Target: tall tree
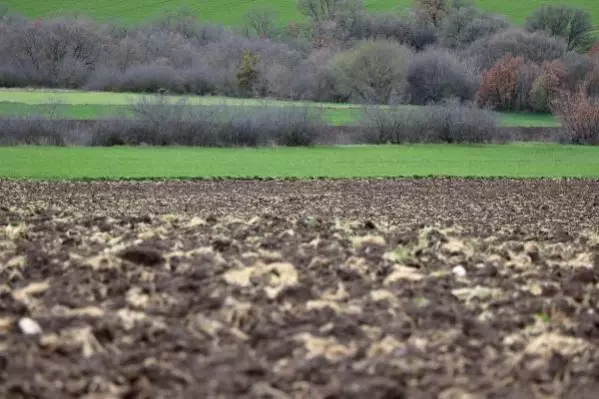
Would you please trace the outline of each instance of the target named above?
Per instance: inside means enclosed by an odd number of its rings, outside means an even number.
[[[431,21],[435,26],[439,26],[441,22],[446,14],[449,6],[449,0],[414,0],[414,7],[417,13]]]
[[[553,6],[543,6],[534,11],[526,20],[525,27],[531,31],[543,31],[549,35],[562,37],[567,42],[569,50],[577,50],[583,52],[587,51],[592,45],[593,41],[593,26],[590,13],[584,10],[572,7],[564,6]]]

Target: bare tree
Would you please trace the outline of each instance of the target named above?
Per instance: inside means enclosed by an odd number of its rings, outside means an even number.
[[[361,0],[297,0],[297,7],[301,13],[307,16],[315,22],[320,22],[333,19],[337,13],[344,11],[354,11],[362,8],[362,4]]]
[[[437,103],[451,98],[455,98],[462,102],[473,100],[480,83],[480,77],[465,63],[461,61],[453,54],[445,50],[435,49],[437,50],[429,50],[416,54],[407,71],[406,95],[412,104],[425,105],[431,103]]]
[[[518,57],[522,56],[525,60],[540,64],[545,61],[549,61],[563,57],[567,52],[567,46],[565,42],[562,38],[549,36],[542,32],[535,32],[531,33],[518,29],[512,28],[505,31],[502,31],[491,36],[482,38],[477,40],[468,47],[467,52],[476,62],[478,67],[485,69],[489,69],[499,60],[508,54]]]
[[[415,0],[414,7],[417,13],[425,17],[431,21],[435,26],[439,26],[442,20],[446,14],[448,9],[449,4],[448,0]]]
[[[276,30],[276,14],[271,10],[263,8],[254,8],[249,10],[248,10],[244,17],[243,26],[243,32],[246,37],[253,37],[255,36],[263,38],[267,38],[272,37]]]
[[[445,46],[451,48],[463,48],[477,40],[508,29],[509,24],[505,17],[499,16],[484,12],[475,7],[462,5],[458,7],[454,4],[447,13],[439,27],[439,34],[441,43]]]
[[[400,92],[405,82],[408,64],[412,55],[411,50],[392,41],[384,40],[364,41],[352,49],[338,54],[334,60],[334,66],[338,83],[341,90],[355,97],[362,102],[384,104],[388,104],[394,94]]]
[[[5,33],[3,51],[11,55],[3,63],[18,69],[19,73],[35,84],[44,85],[73,87],[85,81],[86,77],[96,66],[101,56],[105,39],[99,32],[96,26],[90,22],[83,20],[68,21],[60,19],[15,25]]]
[[[594,28],[592,22],[590,13],[584,10],[572,7],[562,6],[553,6],[543,6],[534,11],[526,20],[526,28],[531,31],[542,31],[552,36],[557,36],[562,38],[567,42],[568,50],[578,50],[583,52],[588,50],[592,46],[593,40],[592,32]]]

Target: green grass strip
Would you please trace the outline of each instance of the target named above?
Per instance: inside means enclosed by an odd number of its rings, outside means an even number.
[[[274,12],[279,25],[285,26],[291,21],[299,22],[306,19],[297,10],[296,1],[284,0],[224,0],[135,0],[129,1],[97,0],[93,2],[77,0],[55,0],[51,2],[44,0],[3,0],[9,9],[20,12],[30,17],[58,15],[66,13],[81,13],[103,20],[121,20],[128,23],[134,23],[175,10],[180,7],[188,7],[200,20],[222,23],[235,26],[240,25],[246,12],[252,8],[270,9]],[[490,0],[477,0],[472,2],[478,7],[496,14],[504,15],[514,23],[521,24],[532,11],[543,4],[565,4],[582,8],[591,12],[595,24],[599,19],[599,6],[596,0],[530,0],[522,1]],[[368,11],[404,12],[413,6],[413,0],[363,0],[364,5]]]
[[[299,148],[222,149],[192,148],[115,147],[111,148],[55,147],[0,147],[0,177],[42,179],[125,179],[168,178],[354,178],[439,176],[480,177],[545,178],[576,177],[599,178],[599,147],[583,146],[565,146],[550,144],[515,144],[511,145],[440,145],[362,146]]]

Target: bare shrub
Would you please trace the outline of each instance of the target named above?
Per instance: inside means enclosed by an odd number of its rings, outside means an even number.
[[[9,88],[14,87],[23,87],[35,85],[35,84],[31,79],[31,75],[33,75],[33,71],[30,73],[15,65],[0,65],[0,86]]]
[[[311,146],[317,142],[321,133],[326,125],[319,110],[313,108],[297,106],[270,107],[249,107],[245,109],[235,109],[228,115],[229,120],[224,126],[222,133],[223,141],[230,143],[236,143],[249,138],[254,138],[252,145],[259,145],[272,144],[282,146]]]
[[[541,71],[540,66],[532,62],[528,62],[522,66],[522,67],[518,72],[517,84],[515,93],[516,95],[513,103],[515,111],[534,111],[534,107],[532,103],[532,89],[535,81]]]
[[[86,145],[93,146],[105,147],[127,145],[141,145],[150,144],[145,141],[140,141],[140,139],[148,138],[155,138],[158,134],[153,126],[138,120],[133,120],[124,119],[120,120],[98,120],[88,131],[88,135],[86,138]],[[156,146],[158,140],[149,140]]]
[[[336,75],[340,90],[356,100],[364,103],[389,104],[395,94],[400,93],[405,82],[408,64],[411,57],[411,51],[407,48],[387,40],[363,41],[353,49],[337,54],[333,62]]]
[[[574,93],[565,92],[552,104],[553,112],[561,121],[564,127],[569,141],[574,144],[590,144],[595,145],[599,144],[599,99],[590,97],[586,94],[584,84]]]
[[[148,58],[143,53],[143,49],[136,37],[127,35],[124,37],[116,40],[111,45],[110,52],[111,56],[109,61],[102,64],[105,67],[109,67],[117,70],[122,73],[126,72],[131,66],[142,64],[144,59]]]
[[[183,70],[181,73],[181,80],[182,78],[185,93],[200,95],[204,95],[217,94],[217,89],[213,81],[213,73],[214,72],[203,66],[199,66],[195,67],[193,66],[189,69]]]
[[[96,132],[96,143],[117,141],[123,144],[176,145],[185,145],[215,147],[232,146],[262,146],[266,145],[305,146],[314,144],[326,125],[322,118],[322,114],[316,109],[306,107],[288,106],[261,106],[239,107],[222,105],[206,106],[192,106],[186,98],[174,102],[162,97],[144,97],[144,98],[131,105],[135,116],[135,123],[129,124],[124,132],[115,137],[114,130],[115,126],[105,125],[103,132]]]
[[[437,30],[433,23],[416,15],[414,15],[402,18],[402,23],[398,25],[399,30],[396,33],[397,42],[410,47],[417,51],[421,51],[438,41]]]
[[[509,24],[505,17],[499,16],[484,12],[472,6],[451,7],[439,27],[439,35],[441,44],[446,47],[451,48],[465,48],[469,45],[477,40],[482,39],[503,31],[509,28]]]
[[[128,132],[127,140],[133,144],[145,143],[149,145],[186,145],[211,147],[222,146],[220,135],[223,120],[222,116],[226,111],[225,106],[214,106],[210,107],[194,106],[185,98],[174,101],[161,96],[146,96],[131,105],[136,120],[142,122],[139,129]]]
[[[599,61],[599,41],[596,41],[591,47],[588,52],[588,56],[596,62]]]
[[[118,91],[122,90],[122,85],[123,73],[118,69],[112,67],[100,66],[91,75],[83,87],[87,90],[96,91]]]
[[[192,9],[186,7],[182,7],[167,12],[139,27],[139,31],[146,33],[157,32],[174,32],[196,45],[205,45],[211,43],[224,41],[234,36],[234,31],[230,28],[223,25],[202,22],[198,23],[197,17]]]
[[[139,30],[131,33],[129,37],[133,39],[136,46],[139,46],[139,60],[138,64],[161,64],[170,66],[177,69],[187,68],[191,65],[196,54],[196,47],[182,34],[175,31],[165,30],[149,31]]]
[[[565,82],[564,84],[566,89],[570,91],[575,91],[580,83],[585,80],[588,74],[594,70],[596,65],[589,56],[570,51],[563,56],[560,60],[564,67],[566,75]]]
[[[544,63],[541,67],[541,71],[533,83],[531,90],[531,100],[533,110],[539,112],[551,112],[551,104],[563,89],[564,83],[566,81],[567,73],[563,64],[560,60],[554,60],[554,61]]]
[[[351,34],[357,39],[383,39],[394,40],[403,45],[410,47],[416,51],[420,51],[437,42],[437,34],[436,29],[433,23],[427,19],[421,17],[414,13],[406,16],[401,16],[391,13],[364,14],[364,22],[361,31]]]
[[[44,117],[20,117],[0,118],[0,145],[8,146],[15,145],[36,145],[63,146],[68,144],[68,138],[72,133],[72,127],[65,123],[58,125],[55,121],[45,118]]]
[[[589,72],[585,78],[584,82],[583,82],[586,94],[590,97],[595,98],[599,98],[599,64],[594,69]]]
[[[333,63],[334,53],[328,49],[320,49],[312,52],[307,59],[303,60],[291,67],[286,67],[278,65],[271,67],[267,72],[269,88],[269,93],[275,97],[296,100],[308,100],[324,102],[344,103],[349,101],[350,95],[344,92],[339,86]]]
[[[472,105],[464,105],[453,101],[440,105],[421,107],[393,107],[389,108],[371,107],[363,107],[361,142],[373,144],[389,143],[393,144],[416,143],[486,143],[505,140],[500,130],[498,117],[492,112],[478,108]]]
[[[150,93],[156,93],[160,91],[164,91],[172,93],[182,93],[185,91],[184,80],[178,71],[171,67],[166,65],[140,65],[129,68],[126,72],[122,73],[118,71],[105,68],[98,69],[90,78],[86,85],[87,90],[118,91]]]
[[[36,24],[29,22],[25,24],[12,24],[5,29],[2,40],[0,59],[3,69],[12,71],[12,78],[18,80],[25,80],[31,85],[55,87],[66,87],[70,88],[79,87],[85,80],[100,58],[105,38],[100,34],[97,26],[86,20],[71,20],[55,19],[40,22]]]
[[[369,13],[357,8],[338,13],[331,19],[316,22],[313,27],[312,36],[317,42],[319,48],[323,46],[342,50],[350,48],[360,41],[382,39],[392,40],[416,50],[421,50],[437,42],[437,35],[436,28],[431,21],[413,12],[406,15],[400,15],[393,13]]]
[[[277,30],[277,16],[272,10],[263,8],[251,8],[244,15],[242,26],[242,30],[245,36],[249,38],[255,37],[266,38],[273,37]]]
[[[323,119],[321,110],[309,107],[291,106],[258,106],[240,107],[224,105],[201,106],[191,104],[185,97],[175,101],[162,96],[145,96],[131,104],[133,119],[102,119],[91,121],[76,121],[43,117],[24,117],[0,118],[0,145],[48,145],[61,146],[68,145],[109,146],[128,145],[226,147],[287,146],[308,146],[325,141],[324,134],[327,126]]]
[[[411,104],[416,104],[420,105],[440,102],[447,99],[456,98],[462,101],[469,101],[473,100],[480,83],[480,77],[466,65],[449,52],[444,50],[429,50],[415,55],[407,70],[406,96]]]
[[[278,43],[268,40],[262,40],[258,39],[252,40],[240,37],[233,37],[217,43],[211,43],[201,48],[194,59],[191,69],[199,69],[209,76],[212,84],[218,94],[231,96],[266,95],[268,91],[268,70],[274,65],[278,64],[284,67],[296,66],[302,59],[302,54],[285,43]],[[251,53],[257,57],[257,63],[247,63],[256,76],[251,87],[241,87],[237,76],[243,63],[244,56]]]
[[[422,115],[413,110],[398,106],[394,106],[387,108],[383,108],[366,106],[362,108],[362,114],[360,120],[360,134],[357,138],[359,143],[368,144],[398,144],[426,142],[430,140],[430,133],[424,125]]]
[[[414,0],[414,8],[418,14],[431,21],[435,26],[439,26],[444,18],[448,10],[449,6],[449,0]]]
[[[263,81],[262,84],[266,86],[266,96],[281,99],[291,99],[293,100],[302,99],[302,89],[304,89],[298,81],[300,78],[299,72],[301,66],[289,67],[279,64],[272,64],[267,66],[264,75],[261,77]]]
[[[515,57],[522,57],[525,61],[529,61],[539,64],[545,61],[551,61],[563,57],[567,51],[567,45],[563,39],[549,36],[541,32],[530,33],[517,29],[509,29],[486,38],[480,39],[474,42],[468,49],[468,53],[476,60],[478,65],[484,69],[489,69],[499,60],[509,54]]]
[[[302,107],[294,106],[292,107],[282,107],[277,110],[277,114],[267,119],[267,123],[272,124],[269,134],[269,139],[281,146],[310,146],[316,144],[319,140],[322,133],[327,124],[324,120],[321,110],[306,106]]]
[[[297,7],[300,12],[312,20],[317,22],[334,19],[337,14],[344,12],[351,12],[358,9],[362,9],[363,7],[361,0],[297,0]]]

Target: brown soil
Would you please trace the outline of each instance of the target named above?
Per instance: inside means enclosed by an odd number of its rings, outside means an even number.
[[[7,398],[441,398],[592,398],[599,389],[599,182],[592,181],[457,180],[130,182],[60,183],[0,181],[0,397]]]

